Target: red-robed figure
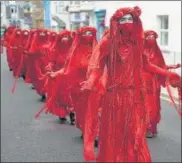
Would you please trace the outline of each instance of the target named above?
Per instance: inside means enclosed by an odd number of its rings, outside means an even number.
[[[36,33],[36,32],[35,28],[34,30],[30,30],[30,33],[26,44],[24,50],[24,55],[25,69],[25,83],[31,83],[30,72],[31,74],[31,66],[32,66],[30,61],[32,57],[30,56],[28,52],[31,46],[34,34]]]
[[[45,96],[45,91],[43,90],[45,82],[45,80],[41,78],[46,72],[45,67],[47,63],[47,56],[46,56],[41,52],[41,48],[45,43],[48,39],[48,36],[46,30],[40,29],[38,29],[33,36],[32,42],[30,48],[28,52],[29,53],[29,57],[28,62],[29,62],[30,74],[31,82],[35,88],[36,92],[41,96],[42,96],[42,99],[40,100],[44,101],[46,97]]]
[[[64,83],[64,79],[60,79],[58,75],[56,78],[46,78],[47,83],[46,81],[45,89],[47,93],[47,98],[45,106],[43,109],[47,108],[45,112],[48,113],[50,113],[59,117],[60,117],[60,120],[65,121],[66,121],[66,117],[68,112],[67,109],[67,105],[63,102],[65,97],[70,97],[70,94],[67,92],[62,91],[62,89],[61,89]],[[67,57],[68,57],[69,51],[73,41],[72,32],[67,30],[62,30],[58,35],[55,42],[54,43],[50,48],[49,53],[49,62],[47,66],[46,65],[46,70],[48,71],[47,75],[48,74],[52,72],[55,72],[59,70],[64,67],[65,62]],[[43,110],[42,110],[35,116],[38,117]]]
[[[10,47],[10,42],[12,38],[12,35],[14,31],[16,28],[15,26],[9,26],[7,29],[7,30],[4,37],[3,43],[6,48],[7,60],[10,72],[11,70],[12,72],[12,49]]]
[[[84,137],[84,157],[85,161],[90,161],[95,160],[95,157],[94,146],[97,147],[98,145],[98,143],[99,121],[102,110],[103,100],[103,96],[105,93],[105,89],[107,78],[107,67],[105,66],[104,72],[96,86],[93,91],[90,92],[88,99],[88,106],[85,112],[85,125],[83,139]],[[107,29],[103,32],[101,40],[105,38],[103,37],[109,37],[109,29]],[[88,73],[89,75],[89,71],[88,69]]]
[[[157,73],[165,76],[169,75],[170,79],[179,80],[179,76],[175,73],[169,72],[149,63],[146,59],[143,59],[143,30],[141,21],[139,17],[141,13],[141,11],[138,6],[133,8],[121,8],[116,11],[112,17],[110,23],[110,34],[109,38],[104,38],[97,46],[92,55],[89,66],[89,77],[87,81],[81,83],[83,91],[85,89],[92,90],[103,72],[105,66],[107,66],[108,76],[106,87],[107,91],[104,98],[100,124],[99,139],[99,152],[97,160],[99,162],[151,162],[150,154],[148,148],[145,136],[146,134],[147,120],[147,114],[144,105],[144,101],[142,93],[142,79],[141,68],[144,67],[149,71]]]
[[[87,109],[87,103],[88,95],[87,93],[83,93],[80,91],[80,87],[79,83],[85,80],[86,78],[86,74],[88,66],[88,63],[93,50],[97,42],[96,37],[96,29],[92,27],[89,27],[85,26],[87,27],[82,27],[77,30],[75,36],[75,38],[69,53],[64,70],[62,68],[61,70],[49,75],[53,77],[57,75],[60,73],[61,74],[60,78],[61,77],[64,83],[62,86],[62,91],[70,93],[71,91],[71,97],[76,115],[76,125],[83,133],[84,127],[84,123],[85,109]],[[72,125],[74,120],[74,115],[72,114],[71,113]]]
[[[16,77],[20,77],[20,66],[22,58],[22,46],[21,48],[22,40],[22,31],[21,29],[17,29],[13,32],[12,37],[12,38],[10,42],[10,47],[12,50],[12,57],[13,63],[12,61],[13,76]]]
[[[161,86],[165,87],[166,79],[164,76],[161,76],[154,73],[148,72],[148,71],[144,69],[142,73],[144,85],[145,95],[146,104],[146,108],[148,112],[149,118],[149,126],[147,132],[147,137],[152,137],[156,135],[157,133],[157,125],[160,121],[161,117],[161,107],[160,100]],[[147,30],[144,34],[144,55],[148,58],[149,62],[155,65],[164,69],[178,68],[180,65],[167,66],[164,59],[161,51],[158,45],[156,40],[158,36],[156,32],[151,30]]]
[[[26,45],[27,45],[30,33],[28,30],[23,30],[22,33],[22,42],[20,43],[23,43],[19,46],[22,48],[21,53],[21,61],[19,67],[20,65],[19,70],[21,76],[22,74],[22,78],[25,80],[26,65],[26,58],[24,54],[24,52],[26,49]]]
[[[50,50],[53,45],[55,42],[57,36],[56,32],[47,31],[48,37],[48,41],[46,42],[45,43],[41,48],[41,52],[47,56],[49,60],[50,56],[49,58],[50,53]]]

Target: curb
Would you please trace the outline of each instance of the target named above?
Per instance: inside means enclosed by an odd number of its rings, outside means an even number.
[[[162,99],[170,102],[171,100],[168,94],[164,93],[161,93],[161,96],[160,96]],[[179,103],[179,102],[178,98],[173,96],[174,102]]]

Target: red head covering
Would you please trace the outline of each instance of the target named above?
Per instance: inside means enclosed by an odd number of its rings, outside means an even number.
[[[145,38],[148,36],[153,35],[157,40],[158,36],[158,35],[155,31],[151,30],[147,30],[143,32],[145,33],[144,34]]]
[[[57,38],[54,44],[51,48],[50,55],[51,53],[51,58],[55,61],[56,65],[55,63],[55,68],[58,69],[63,66],[67,57],[69,53],[69,51],[73,41],[72,34],[72,32],[67,30],[64,30],[59,33]],[[63,38],[67,38],[68,39],[63,39]]]
[[[29,53],[34,54],[40,52],[40,47],[45,43],[48,38],[48,36],[45,30],[43,29],[37,29],[34,34],[33,37],[30,49],[29,48]]]
[[[45,31],[48,38],[48,39],[41,48],[41,52],[44,54],[48,55],[49,52],[51,47],[54,43],[56,39],[57,35],[56,32],[46,31]]]
[[[152,35],[154,36],[154,39],[145,39],[144,44],[145,42],[144,51],[144,55],[150,60],[154,59],[158,62],[152,64],[158,64],[156,65],[162,68],[166,68],[165,60],[164,59],[161,51],[158,45],[156,40],[158,37],[157,33],[155,31],[151,30],[146,30],[144,33],[145,38]],[[164,86],[165,84],[165,78],[163,77],[159,77],[159,79],[162,85]]]
[[[81,40],[80,39],[82,35],[83,34],[88,31],[92,32],[93,38],[92,45],[93,49],[97,43],[96,34],[96,28],[92,27],[85,26],[85,27],[78,28],[75,34],[75,36],[72,46],[70,50],[69,58],[71,58],[74,54],[75,50],[78,48],[78,44],[79,45]]]
[[[22,33],[22,45],[24,49],[26,45],[27,44],[30,33],[28,30],[23,30]]]
[[[129,41],[131,41],[135,44],[133,44],[133,49],[135,65],[135,84],[136,88],[140,88],[141,83],[140,78],[140,72],[142,63],[143,45],[143,29],[141,21],[139,17],[141,14],[141,9],[138,7],[136,7],[132,8],[129,7],[125,8],[121,8],[116,11],[112,17],[110,21],[110,34],[111,40],[110,44],[111,46],[110,53],[109,58],[110,56],[110,67],[109,72],[111,75],[111,79],[115,74],[115,65],[117,52],[118,44],[121,39],[125,39],[121,34],[121,32],[119,28],[119,19],[125,15],[127,14],[131,14],[133,17],[133,30],[130,36],[130,38],[125,38]],[[139,90],[138,89],[136,97],[140,97],[139,92]]]
[[[9,26],[7,29],[7,32],[5,34],[4,39],[7,44],[7,46],[9,46],[12,38],[13,33],[16,29],[17,28],[13,26]]]
[[[60,48],[61,44],[59,44],[62,38],[65,37],[71,38],[69,41],[71,40],[72,43],[72,37],[71,36],[72,32],[67,30],[63,30],[57,35],[56,39],[50,48],[50,52],[51,51],[58,47],[58,44]]]
[[[22,33],[21,29],[16,28],[13,32],[11,36],[10,42],[10,46],[20,46],[22,42]]]
[[[68,55],[67,60],[65,64],[66,68],[66,69],[64,70],[69,72],[69,68],[72,63],[77,62],[79,61],[77,60],[81,60],[82,57],[79,55],[78,57],[76,53],[75,55],[76,50],[79,48],[80,52],[79,54],[83,54],[87,52],[86,51],[82,52],[82,50],[81,46],[84,45],[84,44],[81,39],[82,36],[83,38],[83,34],[86,32],[90,31],[92,34],[93,38],[91,44],[92,44],[91,47],[92,45],[92,50],[94,49],[97,43],[96,34],[96,28],[92,27],[84,26],[86,27],[82,27],[78,29],[77,30],[75,34],[75,37],[70,50],[69,53],[69,57]],[[91,56],[88,56],[88,57],[89,58]],[[90,55],[92,54],[88,54]]]
[[[25,47],[26,50],[29,50],[30,47],[32,42],[33,36],[35,34],[36,30],[34,29],[35,30],[30,30],[29,36]]]
[[[158,45],[156,40],[158,37],[157,33],[154,31],[150,30],[146,30],[144,33],[145,40],[144,43],[145,47],[144,45],[145,50],[144,51],[144,55],[148,55],[147,57],[151,58],[155,57],[156,54],[157,56],[158,57],[163,58],[161,51]],[[152,35],[155,37],[151,39],[145,39],[149,36],[150,36]],[[150,57],[149,55],[150,53]]]

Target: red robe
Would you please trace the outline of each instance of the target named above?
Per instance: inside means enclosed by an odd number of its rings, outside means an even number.
[[[16,29],[12,35],[12,40],[11,38],[10,45],[12,47],[10,47],[12,50],[12,57],[13,63],[12,61],[13,66],[12,64],[13,71],[13,75],[16,77],[20,76],[20,65],[22,61],[22,50],[23,50],[21,46],[22,42],[22,31],[20,29]]]
[[[96,38],[96,29],[91,27],[81,27],[77,32],[75,38],[72,48],[70,52],[69,60],[65,68],[65,72],[68,85],[66,88],[69,88],[71,92],[71,96],[73,101],[73,104],[76,115],[76,127],[80,129],[82,133],[84,133],[85,123],[84,124],[85,119],[85,115],[88,104],[88,100],[89,92],[82,92],[80,89],[80,83],[85,80],[86,80],[86,76],[89,60],[94,48],[95,47],[97,43]],[[87,31],[91,31],[93,35],[93,39],[91,44],[86,43],[86,42],[81,40],[81,35]]]
[[[31,71],[31,61],[32,57],[31,56],[28,52],[31,46],[34,34],[35,34],[35,31],[32,31],[31,29],[29,37],[27,41],[27,43],[25,47],[24,54],[24,59],[25,65],[26,69],[25,67],[26,71],[25,74],[26,78],[25,79],[25,83],[31,83],[31,79],[30,75]]]
[[[98,45],[94,51],[93,55],[92,55],[89,67],[90,67],[89,81],[94,83],[100,79],[100,75],[103,74],[104,66],[107,66],[108,72],[108,78],[106,86],[107,90],[103,100],[103,107],[101,117],[99,136],[99,153],[97,161],[100,162],[151,162],[149,152],[145,138],[145,134],[146,122],[145,123],[146,114],[144,108],[144,102],[140,93],[142,86],[140,81],[141,79],[140,69],[142,65],[142,26],[138,14],[137,9],[129,8],[123,8],[116,11],[116,12],[111,19],[111,32],[109,38],[104,38]],[[123,37],[120,33],[117,22],[123,15],[131,13],[136,21],[134,24],[134,28],[137,35],[133,34],[129,37]]]
[[[10,69],[12,69],[12,49],[10,47],[10,40],[11,42],[13,31],[16,29],[13,27],[9,27],[7,30],[7,31],[4,38],[4,44],[6,47],[7,60],[9,68]]]
[[[46,41],[47,39],[47,35],[45,31],[43,30],[36,30],[38,31],[34,34],[31,46],[28,52],[29,53],[29,57],[28,61],[29,63],[29,67],[31,71],[30,74],[31,82],[34,86],[36,90],[37,93],[42,96],[43,95],[45,95],[44,87],[45,83],[45,79],[41,77],[46,73],[45,68],[47,61],[47,56],[43,55],[40,50],[42,46]]]
[[[85,116],[85,125],[83,139],[84,137],[84,160],[87,161],[95,160],[95,156],[94,147],[95,138],[97,137],[99,132],[100,116],[102,111],[103,101],[103,95],[105,94],[106,90],[105,90],[107,79],[107,67],[105,67],[104,72],[104,73],[94,89],[94,91],[91,91],[88,100],[88,108],[86,109]],[[109,30],[106,30],[103,34],[102,40],[104,37],[108,37],[109,35]],[[88,69],[88,73],[89,75],[89,71]],[[92,64],[92,59],[91,62]]]
[[[24,52],[26,49],[26,45],[27,45],[30,33],[28,30],[23,30],[22,33],[22,42],[21,46],[22,50],[21,53],[22,61],[20,67],[20,72],[21,74],[25,74],[26,70],[26,54],[25,56]]]
[[[158,75],[154,73],[148,72],[148,71],[144,69],[142,73],[144,84],[145,95],[146,107],[148,112],[149,118],[150,121],[148,130],[151,132],[154,132],[152,133],[157,134],[157,124],[160,122],[161,116],[160,112],[161,110],[160,100],[161,86],[165,86],[165,78]],[[149,61],[149,62],[155,65],[164,69],[166,69],[166,65],[164,59],[160,50],[158,46],[156,40],[155,43],[151,45],[147,43],[147,39],[145,42],[144,51],[144,56],[145,54]],[[146,31],[145,33],[145,37],[152,34],[153,35],[157,38],[157,34],[153,31]]]
[[[66,107],[71,105],[70,95],[68,92],[64,91],[62,91],[62,86],[64,82],[64,79],[59,78],[61,77],[57,77],[52,79],[51,78],[47,78],[47,85],[44,87],[46,87],[47,97],[46,105],[47,109],[46,112],[48,112],[59,117],[64,118],[66,117],[68,112]],[[50,49],[49,65],[51,65],[51,71],[56,71],[64,67],[65,62],[69,52],[73,40],[71,34],[73,34],[69,31],[65,30],[63,31],[61,31],[57,38],[56,42],[54,44]],[[67,43],[65,44],[60,40],[64,37],[69,37],[69,39]]]
[[[165,76],[169,76],[170,80],[175,80],[179,81],[180,77],[175,73],[171,73],[152,64],[143,56],[143,33],[142,24],[139,15],[142,13],[138,6],[133,8],[124,8],[118,9],[111,19],[110,32],[109,38],[104,38],[95,49],[90,61],[89,67],[89,78],[87,82],[82,85],[82,89],[93,89],[95,84],[103,73],[104,66],[107,66],[108,72],[108,78],[106,87],[107,91],[103,100],[103,108],[101,116],[99,138],[99,153],[97,161],[100,162],[151,162],[150,154],[148,148],[145,136],[147,128],[147,111],[145,107],[144,95],[141,91],[144,89],[142,79],[142,72],[141,74],[142,67],[151,72],[154,73]],[[133,17],[133,28],[124,28],[123,24],[118,24],[120,18],[127,14],[131,14]]]

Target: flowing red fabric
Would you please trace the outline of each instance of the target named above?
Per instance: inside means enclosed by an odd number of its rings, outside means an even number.
[[[26,50],[26,46],[29,40],[28,41],[30,33],[28,30],[23,30],[22,33],[22,40],[21,49],[22,47],[21,55],[22,61],[20,65],[19,64],[20,68],[19,66],[20,75],[23,74],[25,74],[26,70],[26,61],[27,57],[28,56],[24,55],[24,51]]]
[[[21,48],[22,40],[22,33],[21,29],[17,29],[13,32],[12,36],[12,40],[11,38],[10,44],[12,51],[13,67],[12,66],[13,70],[13,74],[15,78],[16,77],[20,76],[19,67],[20,64],[22,60],[21,57],[22,59],[22,46]]]
[[[105,66],[103,75],[101,77],[99,81],[93,89],[95,91],[91,91],[89,96],[88,99],[88,106],[85,112],[85,126],[83,135],[84,139],[84,159],[85,161],[89,161],[96,160],[96,158],[94,150],[94,144],[96,136],[98,136],[99,130],[99,126],[100,122],[99,121],[102,109],[103,103],[103,95],[104,95],[106,91],[107,75],[108,77],[107,71],[107,67]],[[102,36],[102,39],[109,36],[109,29],[105,30]],[[89,78],[88,76],[87,78]],[[89,75],[89,72],[88,73]]]
[[[160,119],[160,86],[166,86],[167,90],[168,93],[172,103],[179,114],[180,116],[182,115],[181,110],[181,109],[175,102],[172,95],[169,85],[173,87],[178,89],[178,93],[182,87],[181,82],[181,78],[178,74],[168,71],[168,69],[172,67],[171,66],[167,66],[164,61],[162,54],[155,40],[154,40],[153,44],[152,44],[146,40],[145,42],[144,59],[144,64],[143,75],[146,97],[146,107],[149,112],[150,124],[149,132],[150,131],[154,133],[157,133],[157,124],[159,123]],[[157,37],[157,33],[154,33],[156,32],[150,30],[145,32],[145,36],[154,35],[156,39]],[[180,92],[178,95],[179,97],[179,105],[181,102],[180,98],[181,98]],[[155,103],[151,101],[156,101],[156,103]]]
[[[6,47],[7,60],[9,68],[10,69],[14,68],[13,67],[13,63],[11,62],[13,62],[12,55],[12,49],[10,48],[11,44],[10,46],[11,40],[12,38],[13,40],[12,35],[14,31],[15,29],[16,31],[16,28],[11,26],[7,29],[7,31],[5,35],[4,44]]]
[[[45,83],[45,79],[41,77],[46,73],[45,67],[47,62],[47,58],[46,56],[42,54],[40,50],[42,46],[46,41],[48,36],[47,35],[46,31],[40,29],[36,31],[33,37],[31,45],[29,51],[28,50],[29,56],[29,60],[28,58],[29,66],[30,70],[31,70],[30,74],[31,82],[34,86],[36,90],[37,93],[42,96],[43,95],[45,95],[45,91],[43,90]]]
[[[41,52],[47,56],[49,55],[49,50],[54,43],[56,39],[57,34],[55,33],[57,32],[49,32],[48,39],[48,40],[41,48]]]
[[[150,154],[148,148],[145,137],[146,127],[146,112],[144,106],[144,100],[142,99],[141,90],[142,86],[141,79],[142,57],[143,49],[143,33],[142,24],[139,17],[141,10],[137,7],[132,8],[122,8],[116,11],[111,19],[110,30],[110,36],[103,39],[95,49],[91,58],[88,71],[89,82],[96,83],[102,74],[105,66],[107,66],[108,72],[108,78],[106,87],[107,91],[103,99],[103,106],[100,123],[99,140],[99,154],[97,160],[99,162],[151,162]],[[120,18],[127,14],[133,15],[134,21],[134,26],[133,31],[129,36],[124,35],[124,31],[120,31],[118,28]]]
[[[66,117],[68,112],[66,108],[66,107],[70,106],[72,102],[71,101],[70,93],[68,91],[64,91],[62,90],[64,85],[65,85],[64,80],[60,77],[59,76],[57,77],[52,79],[50,78],[46,78],[47,82],[45,86],[45,89],[47,93],[47,98],[46,105],[45,110],[46,108],[46,113],[50,113],[54,115],[58,116],[62,118]],[[49,64],[50,63],[51,63],[51,67],[50,71],[54,71],[52,72],[59,70],[63,67],[73,41],[73,39],[71,35],[73,33],[67,30],[62,30],[57,37],[55,42],[54,43],[50,48]],[[62,43],[62,39],[65,37],[69,38],[67,46]],[[38,118],[41,112],[35,117]],[[43,108],[42,111],[44,111]]]
[[[153,133],[156,134],[157,134],[157,125],[160,121],[161,117],[160,111],[161,111],[160,97],[161,85],[164,86],[165,86],[165,77],[157,75],[158,74],[148,72],[144,68],[144,70],[142,73],[144,85],[145,94],[146,108],[148,112],[150,122],[149,124],[148,131]],[[149,62],[155,65],[164,69],[166,69],[166,65],[160,49],[157,44],[156,40],[158,36],[157,37],[157,33],[151,30],[147,30],[149,31],[145,31],[145,38],[151,35],[152,35],[156,38],[153,40],[155,40],[153,44],[149,44],[148,42],[149,41],[145,39],[144,50],[144,56],[145,54],[149,61]]]
[[[96,29],[92,27],[82,27],[77,30],[73,44],[71,48],[69,56],[67,62],[66,61],[65,73],[67,77],[67,83],[69,83],[72,98],[75,112],[76,114],[76,125],[84,134],[84,125],[86,109],[87,109],[89,92],[81,92],[80,87],[80,83],[85,80],[86,80],[86,76],[89,60],[93,51],[93,50],[97,43],[96,36]],[[82,41],[82,35],[88,31],[92,32],[93,36],[93,41],[89,44]]]
[[[35,34],[36,30],[31,30],[30,33],[29,38],[28,38],[26,46],[25,45],[24,55],[26,70],[25,74],[26,78],[25,79],[25,83],[31,83],[31,79],[30,75],[31,71],[31,66],[32,66],[31,64],[32,58],[30,54],[28,52],[31,46],[34,34]]]

